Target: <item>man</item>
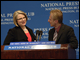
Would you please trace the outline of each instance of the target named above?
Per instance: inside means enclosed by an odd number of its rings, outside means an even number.
[[[50,15],[48,21],[49,22],[51,27],[55,27],[53,28],[49,31],[49,35],[48,40],[51,41],[55,41],[57,45],[58,44],[68,44],[74,49],[78,48],[78,42],[74,33],[74,32],[73,28],[62,23],[63,19],[63,15],[62,11],[61,11],[57,9],[56,10],[52,10],[50,11]]]

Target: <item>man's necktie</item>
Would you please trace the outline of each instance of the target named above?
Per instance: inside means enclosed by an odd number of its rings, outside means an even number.
[[[57,34],[58,36],[56,29],[55,32],[53,36],[53,41],[56,41],[57,39]]]

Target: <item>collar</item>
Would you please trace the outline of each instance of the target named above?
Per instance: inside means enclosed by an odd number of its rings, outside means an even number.
[[[57,32],[58,33],[59,32],[61,25],[60,25],[55,29]]]

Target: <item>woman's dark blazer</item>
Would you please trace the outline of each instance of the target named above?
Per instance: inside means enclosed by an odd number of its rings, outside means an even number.
[[[74,32],[73,28],[64,24],[62,24],[60,30],[59,30],[56,42],[56,44],[70,44],[74,49],[78,48],[78,41],[74,33]],[[53,41],[53,35],[55,31],[55,28],[53,28],[49,31],[49,35],[48,39],[49,41]]]
[[[11,41],[12,42],[28,42],[28,38],[24,32],[21,28],[22,27],[17,27],[15,26],[14,28],[10,29],[9,30],[7,35],[4,41],[3,45],[9,45]],[[36,37],[33,32],[31,28],[30,30],[30,28],[26,26],[26,27],[28,30],[32,38],[32,41],[36,40]]]

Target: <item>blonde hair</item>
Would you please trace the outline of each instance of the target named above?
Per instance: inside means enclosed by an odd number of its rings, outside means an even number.
[[[52,11],[51,9],[50,14],[53,14],[52,18],[54,19],[52,20],[58,20],[59,23],[62,23],[63,19],[63,14],[61,10],[57,9],[53,10]]]
[[[18,27],[17,20],[17,16],[18,14],[22,14],[25,15],[26,19],[27,22],[28,18],[26,14],[27,13],[22,12],[24,11],[18,10],[14,12],[13,16],[13,20],[14,24]]]

